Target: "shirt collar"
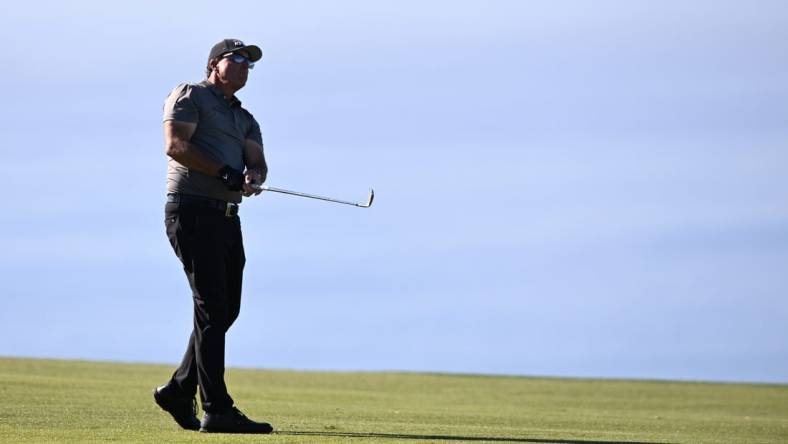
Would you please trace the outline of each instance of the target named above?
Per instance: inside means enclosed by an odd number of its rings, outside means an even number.
[[[241,101],[234,96],[229,99],[225,98],[223,92],[215,85],[207,80],[201,81],[201,84],[205,85],[209,91],[210,91],[217,97],[223,100],[227,101],[230,106],[241,106]]]

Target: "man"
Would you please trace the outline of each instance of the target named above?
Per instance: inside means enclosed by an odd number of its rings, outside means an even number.
[[[246,433],[271,433],[270,424],[251,421],[236,408],[224,382],[225,334],[239,314],[243,269],[245,262],[238,209],[242,196],[251,197],[260,194],[258,187],[266,180],[267,170],[259,125],[252,115],[242,107],[235,95],[246,83],[249,71],[262,56],[260,48],[235,39],[225,39],[213,46],[208,57],[205,80],[195,84],[181,84],[170,93],[164,104],[164,124],[165,152],[168,157],[167,200],[165,207],[165,223],[167,235],[176,254],[181,261],[192,291],[194,306],[194,327],[183,359],[168,383],[154,390],[154,401],[172,416],[182,428],[207,432]],[[195,396],[198,386],[204,413],[202,421],[197,419]]]

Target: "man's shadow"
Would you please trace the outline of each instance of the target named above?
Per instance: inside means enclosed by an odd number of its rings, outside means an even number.
[[[464,436],[438,435],[397,434],[385,433],[345,432],[321,431],[275,431],[274,433],[280,435],[303,436],[348,437],[346,438],[383,438],[396,439],[429,440],[458,441],[481,442],[528,443],[557,444],[669,444],[667,443],[661,443],[630,441],[609,441],[554,439],[532,438],[496,437]]]

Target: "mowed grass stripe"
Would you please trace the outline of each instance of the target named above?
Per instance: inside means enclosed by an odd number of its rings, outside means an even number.
[[[138,442],[142,443],[211,442],[332,443],[337,442],[507,442],[584,444],[621,442],[660,443],[788,443],[788,385],[687,383],[683,382],[592,380],[402,373],[303,372],[271,370],[227,369],[227,382],[238,406],[253,419],[270,421],[278,432],[269,436],[206,435],[182,430],[152,402],[151,389],[167,380],[173,366],[72,361],[0,358],[0,441],[17,443],[40,442]]]

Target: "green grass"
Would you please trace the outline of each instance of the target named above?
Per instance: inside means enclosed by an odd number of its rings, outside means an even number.
[[[639,381],[584,380],[397,373],[334,373],[228,369],[227,382],[238,406],[252,418],[273,423],[277,433],[267,436],[210,435],[182,430],[152,402],[151,388],[167,380],[173,366],[0,358],[0,441],[17,443],[40,442],[111,442],[158,443],[195,442],[206,443],[239,442],[297,443],[502,442],[586,444],[602,442],[680,443],[788,443],[788,386]]]

